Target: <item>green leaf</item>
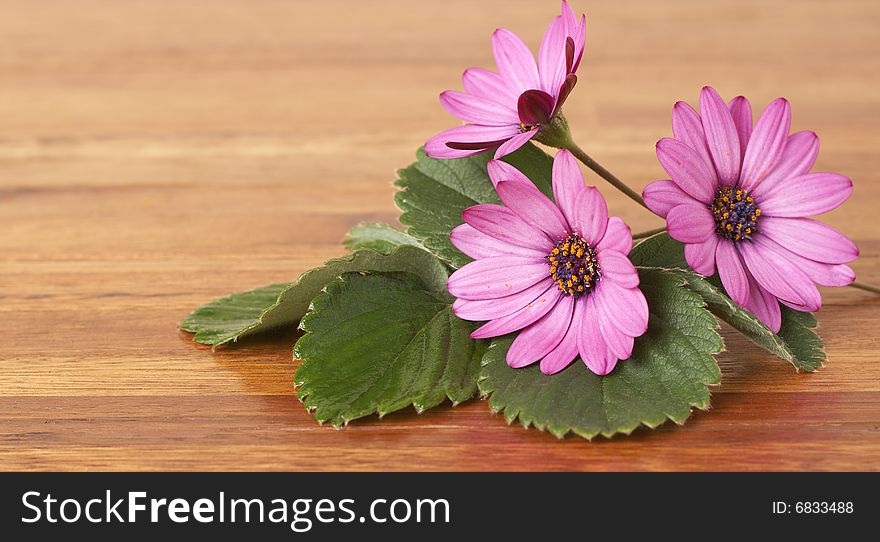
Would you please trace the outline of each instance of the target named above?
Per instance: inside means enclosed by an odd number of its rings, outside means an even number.
[[[636,340],[631,359],[620,361],[610,376],[596,376],[578,359],[563,371],[552,376],[542,375],[537,364],[521,369],[511,369],[504,360],[514,336],[508,336],[494,341],[484,358],[480,384],[481,391],[489,396],[492,412],[502,411],[509,423],[518,418],[524,426],[533,426],[562,437],[571,432],[588,439],[600,434],[609,437],[618,433],[630,433],[641,424],[653,428],[670,419],[681,425],[689,417],[692,407],[706,409],[709,405],[709,386],[720,383],[720,371],[713,356],[722,350],[723,343],[716,330],[718,322],[705,308],[699,295],[683,287],[683,279],[679,274],[661,269],[640,268],[641,288],[649,304],[650,316],[648,332]]]
[[[397,205],[403,213],[400,220],[407,228],[409,234],[422,242],[426,248],[455,267],[460,267],[472,260],[452,246],[449,237],[451,230],[462,223],[462,211],[471,206],[482,203],[501,203],[487,174],[486,166],[493,153],[488,152],[461,159],[445,160],[429,158],[421,148],[417,154],[417,162],[398,172],[399,178],[396,185],[402,189],[395,197]],[[528,144],[503,159],[523,172],[546,194],[552,197],[551,175],[552,158],[532,144]]]
[[[481,359],[487,348],[487,341],[475,341],[468,336],[475,326],[453,316],[448,294],[429,290],[411,274],[346,274],[328,285],[314,300],[310,310],[299,326],[307,332],[296,344],[293,354],[303,362],[294,375],[299,397],[320,422],[328,421],[337,426],[374,413],[381,415],[413,405],[420,412],[448,399],[457,404],[475,395]]]
[[[634,265],[649,267],[690,269],[684,257],[684,246],[679,242],[671,238],[665,231],[647,238],[635,245],[629,255],[630,259]]]
[[[386,254],[403,245],[410,245],[425,249],[418,240],[403,232],[398,230],[387,224],[375,223],[363,223],[356,226],[349,231],[347,238],[343,241],[343,245],[353,251],[361,249],[371,249]]]
[[[793,365],[796,369],[811,372],[823,367],[826,357],[823,341],[812,329],[818,325],[813,314],[796,311],[782,305],[782,325],[778,334],[759,321],[755,315],[733,302],[724,290],[717,276],[707,279],[691,271],[682,271],[681,275],[691,289],[701,295],[712,313],[739,331],[756,344]],[[684,256],[682,244],[670,238],[666,232],[645,239],[634,248],[629,256],[635,265],[688,269]]]
[[[310,303],[326,283],[344,273],[357,271],[408,272],[419,276],[430,292],[445,292],[445,285],[448,275],[445,266],[435,257],[424,250],[410,246],[402,246],[387,254],[367,249],[357,251],[344,257],[329,260],[322,266],[303,273],[297,281],[287,284],[277,284],[217,299],[197,309],[180,324],[181,329],[194,333],[196,342],[217,346],[255,334],[286,326],[295,325],[307,311]]]

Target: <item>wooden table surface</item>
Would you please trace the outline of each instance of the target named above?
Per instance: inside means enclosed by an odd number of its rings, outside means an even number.
[[[470,65],[492,67],[489,37],[495,26],[510,27],[535,48],[557,2],[257,1],[82,1],[0,3],[0,451],[0,469],[147,470],[360,470],[574,470],[635,469],[758,470],[880,470],[880,302],[854,289],[824,290],[825,304],[818,317],[831,361],[818,374],[801,374],[724,327],[727,350],[719,359],[724,374],[708,412],[697,411],[685,426],[636,431],[632,436],[589,442],[506,425],[483,401],[363,420],[341,430],[317,425],[292,393],[294,330],[215,352],[195,344],[176,324],[195,306],[230,292],[285,281],[343,251],[338,241],[359,221],[396,221],[391,181],[428,136],[455,123],[437,103],[437,92],[459,86],[459,73]],[[823,142],[817,168],[852,176],[856,189],[850,202],[825,218],[860,243],[863,255],[853,266],[861,280],[880,282],[880,92],[880,5],[871,1],[821,2],[575,1],[576,9],[588,12],[588,44],[579,84],[565,108],[576,137],[586,150],[637,188],[663,175],[652,145],[670,133],[670,106],[679,98],[695,103],[701,86],[712,83],[725,97],[746,93],[759,108],[781,94],[793,102],[793,129],[815,129]],[[661,224],[591,175],[614,211],[639,231]]]

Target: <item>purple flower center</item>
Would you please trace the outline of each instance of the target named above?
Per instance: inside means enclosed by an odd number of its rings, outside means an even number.
[[[550,267],[550,276],[563,293],[577,298],[590,293],[600,277],[598,262],[595,251],[588,242],[582,239],[577,233],[573,233],[566,238],[558,242],[547,257]]]
[[[757,231],[757,222],[761,213],[754,198],[744,189],[726,186],[719,189],[713,202],[710,206],[716,225],[716,233],[720,236],[735,242],[749,240]]]

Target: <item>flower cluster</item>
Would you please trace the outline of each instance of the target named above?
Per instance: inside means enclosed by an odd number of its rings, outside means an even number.
[[[451,243],[474,260],[454,273],[446,286],[457,299],[452,309],[459,318],[486,322],[471,335],[478,339],[519,332],[507,354],[507,363],[516,369],[539,361],[543,373],[556,374],[579,356],[594,373],[605,376],[632,353],[635,339],[647,331],[650,310],[639,287],[639,275],[627,256],[633,244],[629,227],[618,217],[609,217],[606,202],[595,187],[587,187],[572,152],[561,150],[553,161],[552,201],[521,172],[500,160],[532,139],[580,152],[567,136],[561,140],[547,135],[560,121],[568,131],[560,110],[576,83],[585,43],[585,16],[578,17],[564,0],[561,13],[549,24],[536,59],[516,33],[501,28],[493,34],[492,45],[498,72],[470,67],[462,77],[465,92],[447,91],[439,95],[442,106],[467,124],[441,132],[424,144],[428,156],[452,160],[491,150],[495,151],[487,171],[504,205],[481,204],[463,211],[463,223],[451,232]],[[672,121],[673,137],[661,139],[656,146],[657,158],[671,179],[649,183],[641,198],[626,187],[629,195],[666,220],[669,236],[683,244],[686,261],[694,271],[706,276],[718,275],[728,295],[774,331],[781,329],[780,303],[800,311],[817,311],[822,304],[817,285],[842,286],[854,282],[854,272],[846,265],[858,256],[858,247],[839,231],[808,217],[830,211],[845,201],[853,190],[851,180],[836,173],[810,173],[818,152],[818,136],[808,131],[790,134],[790,105],[784,98],[773,100],[753,126],[750,102],[741,96],[726,104],[714,89],[705,86],[700,97],[700,114],[682,101],[674,105]],[[622,183],[583,154],[577,157],[620,189]]]

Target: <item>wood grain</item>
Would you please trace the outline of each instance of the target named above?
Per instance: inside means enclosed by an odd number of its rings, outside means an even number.
[[[357,221],[395,221],[391,182],[425,138],[455,122],[436,103],[439,90],[459,87],[459,72],[471,65],[492,66],[489,35],[497,25],[515,29],[535,48],[556,2],[332,2],[79,0],[66,2],[0,2],[0,318],[0,469],[527,470],[795,470],[880,470],[880,303],[864,291],[826,289],[820,320],[831,363],[816,375],[799,374],[724,327],[723,379],[709,412],[696,412],[687,425],[636,431],[631,437],[589,442],[508,426],[481,401],[414,414],[411,410],[337,429],[317,426],[292,393],[291,331],[215,352],[195,344],[175,326],[195,306],[231,291],[287,280],[343,251],[338,242]],[[853,266],[862,280],[880,283],[880,235],[876,212],[880,191],[880,95],[876,91],[880,69],[880,6],[870,1],[819,2],[575,1],[588,15],[588,49],[579,84],[565,108],[577,139],[586,150],[637,188],[663,174],[653,154],[653,142],[670,133],[670,107],[679,98],[695,103],[700,86],[711,83],[727,97],[744,92],[759,106],[782,94],[793,102],[794,129],[816,129],[823,142],[817,169],[844,172],[856,181],[853,200],[825,218],[859,242],[863,255]],[[639,231],[661,223],[603,185],[610,207]]]

